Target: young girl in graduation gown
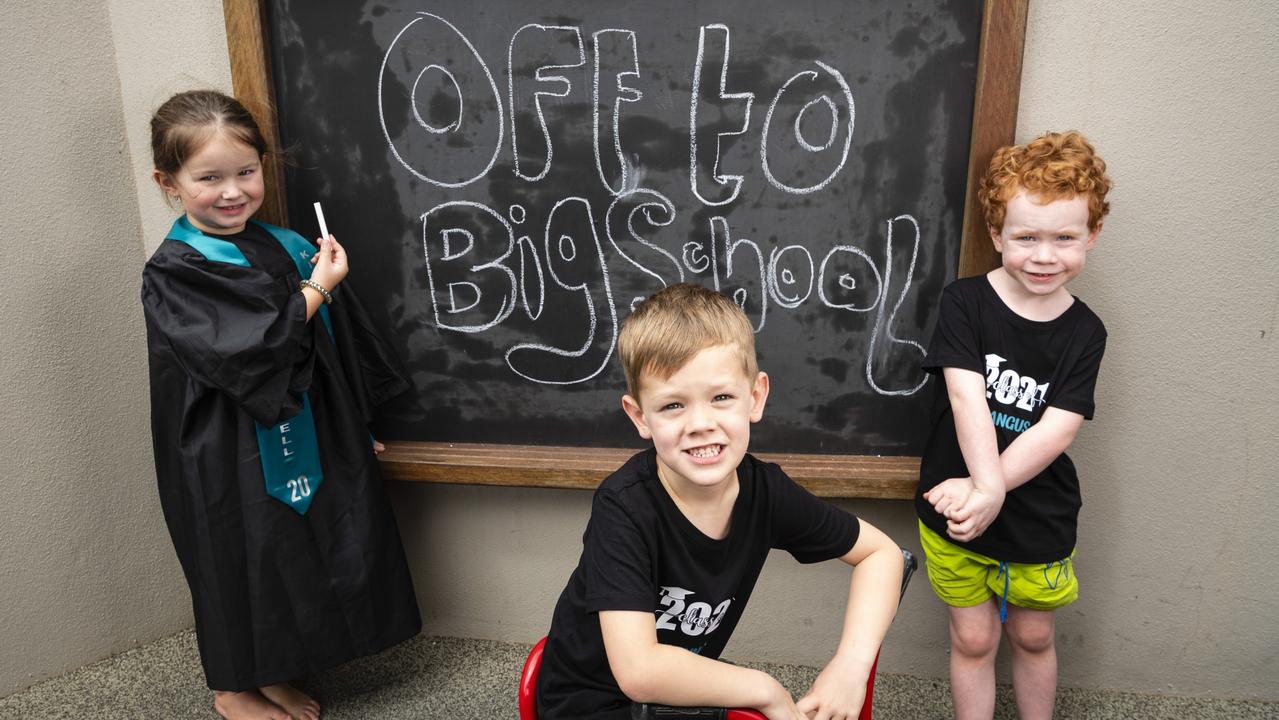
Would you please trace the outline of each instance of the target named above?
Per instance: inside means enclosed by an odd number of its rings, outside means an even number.
[[[228,719],[316,720],[320,705],[287,683],[299,677],[388,647],[420,632],[420,618],[403,550],[378,470],[374,452],[381,449],[367,431],[371,408],[407,388],[402,369],[342,280],[348,269],[346,252],[333,236],[320,239],[319,249],[291,231],[250,220],[264,198],[262,163],[268,148],[254,119],[238,101],[216,92],[196,91],[177,94],[158,109],[152,121],[153,176],[169,198],[184,210],[145,267],[142,286],[150,365],[153,442],[160,497],[167,524],[191,592],[201,658],[217,712]]]

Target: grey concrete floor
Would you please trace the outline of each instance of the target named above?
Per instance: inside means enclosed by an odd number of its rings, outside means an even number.
[[[442,637],[420,637],[377,656],[361,659],[297,683],[322,702],[324,720],[389,719],[469,720],[516,719],[516,686],[528,646],[491,641]],[[0,700],[0,720],[43,720],[58,719],[131,720],[216,718],[201,672],[193,632],[184,632],[33,686],[26,690]],[[1279,703],[1209,700],[1065,689],[1058,697],[1058,717],[1089,720],[1168,719],[1202,719],[1279,720]],[[945,719],[951,715],[947,683],[943,680],[886,674],[876,682],[875,713],[876,720]],[[818,670],[810,667],[743,663],[769,671],[798,696],[812,681]],[[996,719],[1017,717],[1007,688],[1000,687]]]

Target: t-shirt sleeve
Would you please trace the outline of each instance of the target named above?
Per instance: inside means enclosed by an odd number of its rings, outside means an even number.
[[[616,492],[597,491],[594,498],[581,561],[585,585],[585,603],[587,612],[597,612],[603,610],[627,610],[650,611],[654,608],[651,561],[647,541],[635,521],[634,514],[625,507],[622,497]]]
[[[952,367],[984,373],[985,361],[980,349],[978,331],[972,311],[975,301],[956,283],[951,283],[943,292],[939,307],[939,316],[925,357],[921,364],[923,370],[935,373],[947,367]]]
[[[1099,325],[1086,343],[1058,390],[1052,396],[1048,406],[1077,413],[1088,419],[1092,419],[1095,409],[1094,396],[1095,386],[1105,349],[1107,336],[1104,327]]]
[[[788,552],[800,563],[814,563],[843,556],[854,546],[859,536],[860,522],[856,517],[815,496],[797,484],[776,465],[766,464],[765,468],[771,504],[773,535],[771,546]]]
[[[311,326],[306,320],[305,298],[296,289],[260,270],[208,260],[197,252],[163,247],[151,258],[143,272],[142,304],[150,326],[171,349],[186,373],[195,381],[226,393],[260,424],[273,425],[302,410],[301,394],[310,387],[313,365]]]

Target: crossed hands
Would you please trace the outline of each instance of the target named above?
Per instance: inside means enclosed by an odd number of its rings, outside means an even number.
[[[770,720],[809,720],[807,716],[801,713],[787,690],[778,684],[773,694],[775,699],[756,709],[763,714]]]
[[[924,493],[923,498],[930,503],[938,513],[947,518],[947,532],[953,539],[963,542],[969,541],[981,535],[994,520],[1002,507],[1005,495],[1003,491],[993,491],[977,486],[969,476],[948,479]]]
[[[862,678],[858,683],[849,680],[860,676],[857,669],[837,656],[821,672],[806,695],[796,703],[782,686],[778,683],[775,701],[758,709],[771,720],[856,720],[859,716],[865,697],[865,668],[861,669]]]
[[[856,720],[859,716],[865,699],[866,679],[870,667],[859,666],[846,660],[837,654],[820,673],[806,695],[798,701],[797,706],[808,720]]]

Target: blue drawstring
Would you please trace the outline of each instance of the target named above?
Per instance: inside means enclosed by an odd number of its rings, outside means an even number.
[[[1000,606],[1000,620],[1001,624],[1005,623],[1007,615],[1007,605],[1009,590],[1009,567],[1008,563],[1004,561],[1000,561],[999,572],[1004,578],[1004,588]]]

